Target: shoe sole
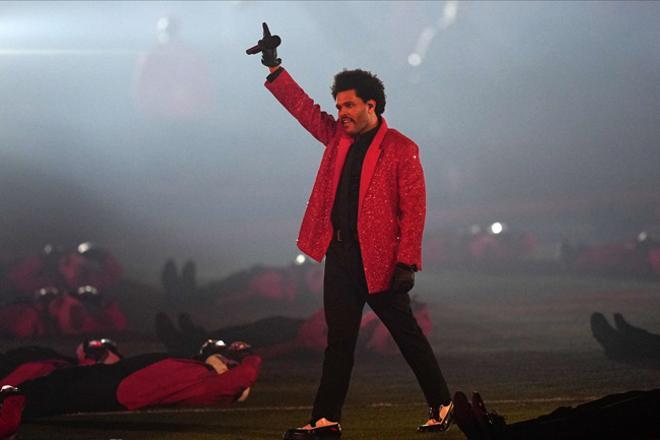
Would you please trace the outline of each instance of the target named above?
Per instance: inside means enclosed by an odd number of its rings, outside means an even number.
[[[339,424],[330,426],[308,429],[302,429],[298,428],[290,429],[283,434],[283,440],[316,440],[337,439],[341,438],[341,428]]]

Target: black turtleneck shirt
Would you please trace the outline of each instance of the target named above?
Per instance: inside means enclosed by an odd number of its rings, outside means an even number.
[[[343,240],[355,240],[357,237],[357,222],[360,182],[362,167],[366,153],[380,125],[380,120],[378,125],[368,132],[356,136],[353,143],[349,149],[343,166],[331,215],[331,218],[334,229],[341,231]]]

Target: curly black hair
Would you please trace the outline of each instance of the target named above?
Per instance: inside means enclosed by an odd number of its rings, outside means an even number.
[[[359,69],[349,70],[346,69],[341,72],[337,73],[334,78],[334,82],[331,88],[332,96],[336,99],[337,93],[354,89],[357,96],[361,98],[365,102],[372,99],[376,102],[375,112],[379,117],[385,110],[386,99],[383,82],[373,73]]]

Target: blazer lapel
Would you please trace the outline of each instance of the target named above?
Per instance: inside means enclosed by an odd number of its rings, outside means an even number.
[[[381,144],[387,130],[387,124],[385,118],[382,118],[381,124],[366,154],[361,172],[358,206],[358,216],[361,209],[362,203],[365,196],[376,167],[377,162],[381,152]],[[344,160],[345,158],[345,153],[344,154]]]

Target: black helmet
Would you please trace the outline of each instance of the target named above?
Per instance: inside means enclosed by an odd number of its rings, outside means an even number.
[[[58,247],[49,243],[46,243],[42,249],[42,254],[46,256],[59,252],[59,251]]]
[[[46,269],[55,270],[63,254],[62,248],[56,245],[48,243],[42,249],[40,256],[43,262]]]
[[[88,241],[79,244],[76,249],[76,252],[89,260],[101,263],[106,256],[106,251],[102,248],[96,244]]]
[[[227,345],[223,340],[219,339],[209,339],[204,342],[200,348],[199,353],[200,358],[204,359],[211,355],[216,354],[220,354],[224,356],[227,354]]]
[[[22,393],[19,389],[11,385],[3,385],[0,389],[0,406],[1,406],[5,399],[11,396],[16,395],[21,395]]]
[[[119,352],[117,345],[114,341],[108,338],[85,340],[83,343],[83,352],[87,358],[93,359],[97,362],[102,362],[109,352],[111,352],[121,358],[122,356]]]
[[[100,303],[102,299],[102,295],[100,291],[94,286],[90,285],[84,285],[77,288],[76,295],[82,302],[93,304],[97,304]]]
[[[53,286],[43,287],[38,289],[34,291],[34,299],[38,301],[50,302],[52,300],[61,295],[60,290]]]

